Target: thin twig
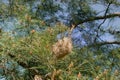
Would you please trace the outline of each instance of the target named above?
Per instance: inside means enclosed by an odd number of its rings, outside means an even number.
[[[103,24],[104,24],[107,18],[105,18],[102,23],[98,26],[97,31],[97,33],[95,37],[94,42],[96,42],[97,38],[98,36],[99,38],[99,32],[100,28],[102,25]],[[106,17],[107,14],[110,6],[112,2],[112,0],[108,5],[104,15]]]

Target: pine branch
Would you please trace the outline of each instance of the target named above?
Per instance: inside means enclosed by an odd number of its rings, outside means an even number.
[[[104,42],[98,43],[98,45],[102,45],[111,44],[120,44],[120,42],[116,41],[112,42]]]
[[[83,23],[93,21],[102,19],[106,19],[116,17],[120,17],[120,12],[117,12],[113,13],[103,16],[92,17],[79,22],[80,23],[74,24],[76,26]]]
[[[115,41],[111,42],[102,42],[91,44],[85,47],[88,47],[99,46],[110,44],[118,44],[119,46],[120,42],[118,41]]]

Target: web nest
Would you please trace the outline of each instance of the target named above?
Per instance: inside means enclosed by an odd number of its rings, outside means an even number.
[[[56,42],[52,47],[52,51],[55,58],[58,59],[65,57],[66,55],[72,52],[72,48],[73,48],[71,37],[71,33],[75,26],[73,24],[70,30],[68,35],[70,35],[68,37],[64,37]]]
[[[58,59],[65,57],[66,55],[72,52],[72,48],[73,48],[71,37],[71,33],[75,26],[73,24],[68,34],[68,37],[64,37],[56,42],[52,47],[52,51],[55,58]]]
[[[72,41],[70,37],[64,37],[64,38],[59,40],[53,45],[52,49],[53,55],[56,56],[54,57],[58,59],[62,58],[68,54],[72,52],[72,47],[73,49],[72,42]]]

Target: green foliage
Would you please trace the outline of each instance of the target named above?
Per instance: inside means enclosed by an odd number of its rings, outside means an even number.
[[[36,70],[36,68],[41,70],[43,71],[39,73],[45,74],[45,71],[50,69],[51,68],[45,69],[49,66],[48,62],[49,64],[49,59],[50,59],[52,55],[51,50],[53,44],[56,40],[54,39],[56,39],[56,35],[59,33],[64,31],[65,30],[67,29],[64,29],[68,27],[58,25],[54,28],[49,28],[42,32],[43,33],[36,32],[38,31],[32,30],[30,31],[30,35],[26,37],[20,37],[22,38],[14,37],[9,36],[11,37],[8,36],[12,33],[6,33],[4,32],[0,34],[2,34],[0,40],[1,43],[0,44],[1,47],[0,48],[1,57],[6,56],[7,56],[5,59],[6,61],[8,56],[8,59],[9,57],[20,65],[24,67],[29,70],[29,69],[31,70],[35,68]],[[6,63],[1,64],[5,67],[4,64]],[[30,74],[33,75],[35,74]]]
[[[18,23],[14,25],[15,29],[10,32],[4,32],[4,31],[0,26],[0,76],[2,76],[9,80],[34,80],[34,76],[38,75],[42,76],[43,80],[47,79],[48,80],[94,80],[119,80],[120,78],[120,50],[119,45],[117,49],[114,45],[111,49],[111,45],[107,45],[103,46],[101,45],[97,45],[85,46],[80,49],[76,48],[73,48],[73,52],[61,59],[55,59],[53,55],[52,50],[53,44],[57,42],[57,38],[55,37],[59,34],[64,33],[69,29],[64,25],[59,23],[53,26],[47,25],[46,23],[50,24],[55,23],[53,22],[59,19],[59,18],[55,16],[56,13],[60,11],[61,12],[67,12],[68,16],[67,15],[67,22],[70,24],[77,24],[81,21],[83,21],[88,18],[94,17],[96,14],[96,12],[92,10],[90,5],[95,2],[96,3],[108,4],[111,0],[60,0],[59,4],[58,2],[56,4],[54,0],[8,0],[9,3],[5,3],[1,1],[0,2],[0,15],[1,19],[6,20],[6,18],[12,17],[17,19]],[[88,32],[86,29],[85,31],[86,25],[82,24],[79,28],[83,28],[83,37],[86,37],[86,40],[89,40],[89,32],[91,37],[94,37],[96,30],[97,29],[95,24],[88,25]],[[119,5],[116,0],[114,0],[112,4],[117,5]],[[60,5],[63,3],[66,9],[63,9],[63,6]],[[66,19],[66,18],[63,14],[62,16],[63,20]],[[119,33],[117,37],[119,41]],[[90,41],[89,43],[93,42],[95,41]],[[98,30],[99,34],[102,29],[100,31]],[[35,11],[33,11],[34,9],[35,7]],[[18,69],[22,69],[21,71]],[[39,3],[40,1],[40,4],[36,4]],[[48,18],[50,19],[45,19]],[[2,26],[5,27],[7,26]],[[65,36],[60,36],[63,37]]]
[[[0,40],[0,51],[1,57],[5,56],[6,57],[2,60],[6,61],[1,63],[1,64],[4,68],[5,66],[4,63],[12,60],[18,63],[14,63],[20,65],[27,70],[25,75],[28,77],[26,79],[25,76],[21,76],[21,77],[17,74],[16,73],[16,67],[14,67],[13,72],[14,76],[12,76],[12,79],[15,79],[14,78],[19,80],[33,79],[34,76],[37,75],[41,75],[44,80],[45,78],[49,80],[49,78],[52,80],[52,79],[63,80],[72,80],[76,79],[80,80],[93,79],[97,80],[97,78],[105,80],[117,80],[120,78],[119,69],[120,65],[119,62],[120,58],[119,49],[115,49],[109,52],[109,54],[103,53],[100,48],[96,51],[92,51],[91,48],[87,48],[78,49],[74,48],[73,52],[65,57],[65,58],[58,60],[55,59],[52,54],[52,45],[56,42],[56,38],[57,34],[58,34],[65,31],[68,28],[63,25],[56,25],[56,27],[50,28],[47,29],[40,33],[34,30],[31,30],[29,36],[25,37],[18,38],[9,36],[10,33],[3,32],[1,37]],[[7,70],[6,69],[5,67],[4,70],[8,73],[5,73],[5,75],[9,75],[8,72],[12,72]],[[49,75],[48,74],[50,73],[49,77],[45,75]]]

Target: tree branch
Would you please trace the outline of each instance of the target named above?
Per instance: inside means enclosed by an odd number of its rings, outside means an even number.
[[[96,43],[86,46],[89,47],[96,46],[100,46],[110,44],[120,44],[120,42],[119,41],[115,41],[113,42],[104,42]]]
[[[114,12],[116,13],[112,13],[105,16],[101,16],[91,17],[87,19],[81,21],[76,24],[75,25],[74,23],[75,27],[80,24],[87,22],[98,20],[102,19],[106,19],[116,17],[120,17],[120,12]]]
[[[98,36],[99,38],[99,32],[101,25],[105,23],[106,19],[104,19],[102,23],[98,26],[97,31],[97,33],[95,37],[94,42],[96,42],[97,38]],[[106,17],[107,14],[109,10],[109,8],[112,3],[112,0],[108,5],[105,12],[104,16]]]

